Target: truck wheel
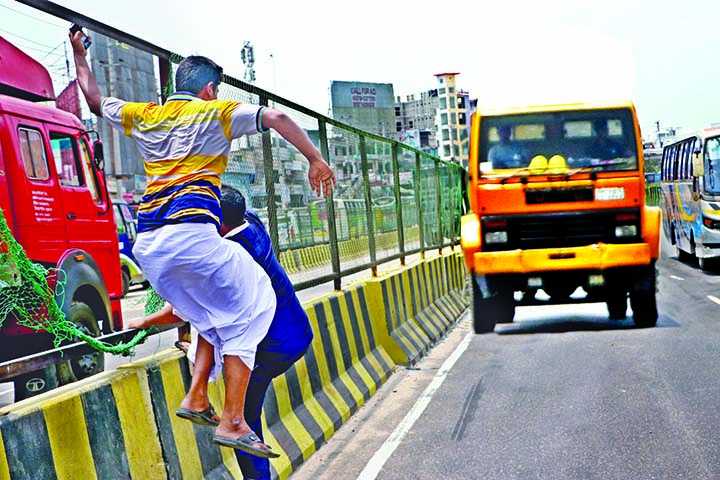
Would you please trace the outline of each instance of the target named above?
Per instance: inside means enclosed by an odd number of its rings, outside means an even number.
[[[610,291],[606,299],[606,304],[610,320],[622,320],[626,318],[627,304],[627,292],[623,291]]]
[[[496,296],[489,300],[494,300],[494,304],[496,323],[512,323],[514,319],[515,309],[514,296],[514,292],[509,290],[503,290],[498,292]]]
[[[58,374],[61,385],[63,385],[92,376],[104,370],[104,353],[99,351],[94,352],[58,365]],[[74,302],[71,305],[68,319],[77,325],[80,330],[93,337],[100,337],[100,330],[95,316],[92,310],[83,302]]]
[[[480,289],[475,279],[471,278],[473,297],[473,326],[475,334],[481,334],[490,333],[494,331],[496,321],[494,316],[487,306],[492,298],[484,298]]]
[[[633,321],[636,326],[645,328],[655,326],[658,318],[658,313],[656,301],[656,274],[654,262],[652,263],[645,272],[641,273],[641,278],[638,279],[630,292],[630,303],[633,313]]]
[[[39,370],[13,378],[14,388],[14,401],[16,402],[48,391],[58,386],[58,375],[55,365],[51,365]]]
[[[127,294],[129,290],[130,286],[130,280],[131,282],[130,275],[124,270],[122,270],[122,294],[124,298]]]
[[[715,266],[715,258],[703,257],[697,257],[698,263],[699,268],[703,271],[710,271],[714,270]]]
[[[475,279],[472,279],[473,290],[473,326],[475,333],[479,334],[490,333],[494,331],[496,323],[511,323],[513,320],[515,308],[513,295],[511,291],[503,290],[498,291],[494,296],[484,298],[482,292]]]

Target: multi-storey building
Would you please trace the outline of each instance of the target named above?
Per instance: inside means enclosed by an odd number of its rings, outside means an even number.
[[[146,102],[159,102],[158,80],[155,74],[154,57],[148,53],[112,39],[96,32],[89,32],[93,39],[93,45],[90,51],[90,65],[102,93],[129,101]],[[106,161],[105,170],[108,180],[108,189],[114,198],[124,198],[129,201],[139,200],[143,193],[146,185],[146,179],[141,156],[133,140],[115,129],[98,117],[97,128],[103,141]]]
[[[461,163],[467,157],[468,149],[468,124],[470,110],[469,93],[457,90],[456,81],[457,72],[435,74],[438,84],[438,108],[436,116],[436,130],[438,137],[438,155],[441,159]]]
[[[402,142],[427,152],[437,154],[437,145],[435,121],[439,103],[437,88],[419,93],[418,97],[414,94],[407,95],[404,103],[398,95],[396,99],[395,110],[395,138]]]

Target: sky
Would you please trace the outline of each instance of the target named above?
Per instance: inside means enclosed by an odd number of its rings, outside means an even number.
[[[720,121],[720,96],[714,92],[720,78],[720,65],[712,54],[720,11],[718,0],[554,0],[450,1],[365,0],[345,2],[318,0],[295,1],[239,2],[212,0],[125,0],[119,3],[94,0],[57,0],[59,4],[178,53],[207,55],[224,67],[227,74],[243,79],[244,68],[239,54],[245,40],[254,45],[257,86],[321,113],[328,114],[330,83],[334,80],[393,83],[396,97],[416,94],[436,87],[435,73],[460,72],[456,83],[481,105],[524,105],[610,99],[633,99],[645,138],[659,121],[661,128],[698,129]],[[64,71],[63,43],[68,22],[58,21],[12,0],[0,0],[0,34],[21,46],[35,48],[28,53],[51,63],[55,73]]]

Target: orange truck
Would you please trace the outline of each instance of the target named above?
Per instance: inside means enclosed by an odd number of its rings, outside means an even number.
[[[660,208],[646,205],[643,152],[636,112],[633,103],[629,102],[588,103],[511,108],[476,111],[471,120],[468,193],[471,211],[462,218],[461,241],[466,265],[472,277],[474,329],[476,333],[492,333],[497,323],[512,323],[517,305],[605,302],[610,319],[625,319],[629,301],[635,325],[643,327],[655,326],[658,316],[656,303],[657,267],[660,244]]]

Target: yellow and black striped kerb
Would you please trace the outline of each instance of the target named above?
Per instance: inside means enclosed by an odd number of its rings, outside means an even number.
[[[395,365],[383,347],[377,343],[375,330],[372,324],[363,287],[359,287],[322,299],[306,308],[315,335],[311,346],[305,356],[283,375],[275,379],[266,396],[264,407],[265,420],[274,439],[287,457],[272,461],[273,470],[279,478],[285,478],[322,445],[389,377]]]
[[[403,283],[402,273],[397,273],[389,277],[378,280],[381,291],[381,296],[384,308],[384,316],[390,336],[400,348],[404,354],[402,358],[393,358],[397,364],[413,364],[426,353],[431,343],[429,338],[419,324],[415,322],[412,315],[408,292]]]
[[[177,349],[168,349],[130,364],[0,409],[0,480],[129,479],[150,480],[229,479],[242,477],[233,450],[212,443],[213,428],[200,426],[176,417],[174,413],[188,390],[191,378],[187,359]],[[418,262],[383,278],[369,280],[343,292],[333,293],[305,306],[315,336],[307,353],[287,372],[274,380],[266,396],[263,413],[263,430],[266,442],[284,455],[270,462],[274,478],[285,479],[316,451],[388,379],[397,364],[414,362],[457,321],[466,306],[464,262],[457,253]],[[210,400],[219,412],[224,405],[224,385],[221,379],[208,385]],[[313,251],[303,262],[315,263],[320,252]]]
[[[166,479],[163,455],[153,415],[150,394],[144,372],[127,370],[122,372],[108,372],[9,406],[0,411],[0,434],[5,463],[0,469],[0,478],[16,480],[75,479],[117,479],[121,478]]]
[[[201,479],[242,478],[233,450],[219,446],[211,441],[215,428],[198,425],[178,417],[174,414],[189,388],[191,380],[191,374],[188,361],[182,353],[174,348],[140,360],[124,368],[142,368],[146,373],[152,400],[153,416],[156,423],[160,442],[165,460],[165,466],[168,479],[185,479],[196,478]],[[224,384],[221,378],[209,384],[208,391],[211,403],[220,413],[224,403]]]
[[[452,323],[452,319],[440,308],[434,303],[429,294],[430,281],[423,263],[412,268],[406,272],[406,277],[412,305],[412,309],[415,318],[434,344],[447,332]]]

